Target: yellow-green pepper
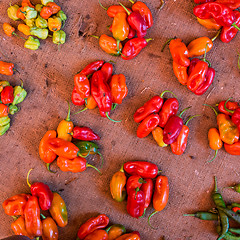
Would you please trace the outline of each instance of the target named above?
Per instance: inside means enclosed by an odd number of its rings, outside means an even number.
[[[47,28],[48,27],[48,23],[47,20],[46,20],[39,15],[37,19],[35,21],[36,27],[43,29],[43,28]]]
[[[37,13],[38,13],[34,8],[27,6],[23,8],[23,12],[27,20],[28,19],[33,19],[37,17]]]
[[[14,99],[12,105],[16,105],[20,103],[26,98],[27,94],[26,90],[22,88],[24,87],[20,86],[15,86],[14,89]]]
[[[24,47],[28,49],[35,50],[37,50],[39,48],[40,44],[39,40],[37,39],[35,39],[31,36],[29,36],[28,40],[25,42]]]
[[[7,125],[0,127],[0,136],[4,135],[6,132],[10,127],[10,123],[7,124]]]
[[[47,3],[51,2],[55,2],[52,0],[41,0],[41,2],[43,5],[47,5]]]
[[[54,44],[58,44],[58,45],[60,44],[64,44],[65,42],[66,37],[66,33],[62,30],[58,31],[53,33],[53,42]]]
[[[7,13],[9,18],[15,21],[20,19],[17,17],[17,12],[19,8],[19,6],[17,5],[12,5],[14,6],[10,6],[7,10]]]
[[[7,115],[6,117],[1,117],[0,120],[0,127],[2,127],[10,123],[10,119]]]
[[[30,29],[30,34],[37,37],[41,39],[46,39],[48,36],[48,29],[43,29],[35,27],[34,27]]]
[[[38,4],[35,6],[35,10],[40,13],[43,7],[43,5],[42,4]]]

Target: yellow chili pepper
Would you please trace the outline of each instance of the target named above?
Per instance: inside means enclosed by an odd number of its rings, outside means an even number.
[[[24,24],[19,24],[18,26],[18,30],[24,34],[28,36],[31,35],[30,32],[30,27]]]
[[[152,132],[153,137],[157,143],[160,147],[165,147],[168,145],[163,142],[163,129],[159,127],[156,127]]]
[[[60,30],[61,29],[62,21],[61,23],[61,18],[57,17],[51,17],[53,18],[48,18],[48,26],[49,30],[55,32]]]
[[[70,105],[68,102],[68,114],[66,119],[61,121],[58,126],[57,130],[58,136],[58,138],[60,138],[67,141],[71,142],[72,138],[72,136],[70,134],[72,131],[74,127],[73,123],[72,122],[71,120],[70,122]]]
[[[198,22],[202,25],[208,29],[212,29],[219,30],[221,27],[221,25],[217,24],[215,20],[213,18],[209,19],[203,19],[197,18]]]

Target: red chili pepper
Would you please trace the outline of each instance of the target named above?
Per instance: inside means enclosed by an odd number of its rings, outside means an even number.
[[[71,135],[73,136],[73,138],[80,140],[90,141],[95,140],[100,140],[100,137],[95,133],[94,133],[92,129],[87,127],[82,127],[76,126],[76,128],[75,126]]]
[[[107,62],[108,63],[106,63],[102,66],[101,71],[102,71],[105,78],[105,81],[108,83],[112,76],[113,70],[113,66],[112,64]]]
[[[82,70],[81,71],[80,73],[85,75],[87,76],[91,74],[92,74],[97,71],[103,66],[104,62],[105,61],[100,60],[98,61],[96,61],[89,64]]]
[[[83,105],[85,104],[85,100],[82,98],[81,97],[79,93],[77,91],[75,86],[74,85],[74,90],[73,88],[71,99],[73,104],[79,106]]]
[[[144,208],[147,209],[151,202],[153,193],[153,185],[154,187],[152,179],[144,179],[145,183],[143,183],[140,189],[141,190],[142,190],[145,196],[145,204]]]
[[[128,41],[127,41],[123,48],[121,57],[125,60],[130,60],[137,56],[141,51],[141,50],[147,46],[148,42],[152,40],[150,37],[150,39],[138,38],[134,38]]]
[[[90,84],[88,78],[84,75],[80,73],[76,75],[75,74],[74,79],[75,89],[79,94],[82,99],[87,99],[90,94]]]
[[[4,88],[1,93],[1,100],[3,104],[9,104],[13,102],[14,98],[14,90],[12,86],[8,86],[4,87]]]
[[[78,238],[81,240],[85,239],[86,236],[93,232],[97,229],[105,228],[109,223],[109,218],[104,214],[102,214],[96,217],[90,218],[88,221],[81,225],[78,231]]]
[[[216,22],[222,26],[229,27],[232,25],[236,25],[234,23],[236,18],[235,15],[231,9],[223,4],[214,2],[209,2],[211,3],[205,3],[194,7],[193,11],[194,15],[201,19],[207,19],[214,18]]]
[[[136,190],[134,189],[138,188],[140,189],[143,183],[146,183],[143,178],[140,177],[142,176],[136,175],[132,175],[134,176],[130,176],[127,181],[126,188],[128,195],[131,190]]]
[[[238,28],[237,30],[234,26],[231,26],[227,27],[223,27],[221,31],[220,37],[221,41],[227,43],[231,41],[236,35],[238,32]],[[236,17],[236,18],[235,22],[238,27],[240,27],[240,12],[238,11],[233,11]]]
[[[157,165],[149,162],[143,161],[129,161],[124,164],[124,171],[131,175],[138,175],[145,179],[146,178],[151,178],[151,179],[156,177],[159,171]]]
[[[142,191],[138,188],[134,189],[133,189],[128,193],[127,206],[127,211],[131,216],[135,218],[139,218],[139,217],[143,216],[144,212],[145,202],[145,197],[143,191]]]
[[[1,61],[0,62],[0,74],[6,75],[10,76],[13,75],[14,68],[14,64],[13,63],[9,63]]]
[[[160,119],[159,126],[163,128],[166,124],[168,122],[169,118],[177,114],[177,112],[179,108],[179,103],[177,99],[175,98],[168,98],[163,105],[161,110],[159,114]]]
[[[218,105],[218,110],[222,113],[232,116],[234,112],[234,110],[238,109],[239,107],[238,103],[236,102],[227,101],[227,104],[226,101],[221,101]],[[226,104],[226,108],[228,109],[225,109],[225,102]],[[231,111],[228,111],[229,110]]]
[[[230,144],[224,143],[224,147],[227,152],[232,155],[240,155],[240,141],[237,142],[233,144]]]
[[[137,132],[137,137],[142,138],[143,138],[149,135],[158,125],[160,121],[160,118],[158,114],[154,113],[150,115],[143,120],[138,127]]]

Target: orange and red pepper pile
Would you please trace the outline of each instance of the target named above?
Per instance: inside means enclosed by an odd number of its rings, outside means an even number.
[[[60,227],[65,227],[68,222],[68,216],[66,206],[64,201],[60,195],[56,192],[52,192],[48,186],[42,182],[36,182],[31,185],[27,177],[27,182],[30,188],[31,193],[27,194],[26,193],[18,194],[5,200],[2,205],[4,210],[6,214],[13,217],[15,221],[10,225],[15,235],[20,235],[29,237],[30,239],[34,239],[41,236],[44,239],[58,239],[58,229],[57,225]],[[41,213],[43,210],[45,215],[49,210],[47,217]],[[28,176],[29,176],[30,170]]]
[[[100,113],[102,117],[106,117],[112,121],[119,122],[111,119],[110,116],[110,112],[115,109],[117,105],[122,104],[123,99],[127,96],[128,90],[126,83],[126,77],[122,74],[113,75],[113,66],[111,63],[100,60],[91,63],[78,73],[74,78],[74,88],[72,94],[72,101],[74,105],[80,106],[85,104],[86,107],[79,112],[82,112],[88,109],[93,109],[98,106]]]
[[[39,153],[40,157],[47,165],[47,169],[51,172],[50,168],[50,164],[57,158],[57,164],[60,169],[65,172],[72,172],[76,173],[85,171],[87,167],[91,167],[100,172],[96,167],[91,165],[86,161],[86,157],[97,154],[100,155],[103,165],[103,158],[96,143],[92,142],[94,140],[100,140],[100,138],[92,129],[88,127],[84,127],[74,126],[73,122],[70,119],[70,105],[69,108],[67,118],[61,121],[58,126],[57,131],[53,130],[48,130],[41,140],[39,147]]]
[[[110,184],[110,188],[111,194],[114,200],[120,202],[124,201],[127,196],[127,211],[129,215],[135,218],[139,218],[144,216],[146,211],[152,201],[155,211],[148,217],[148,222],[150,226],[150,218],[158,212],[163,210],[166,206],[168,201],[169,193],[169,189],[168,178],[165,176],[158,176],[159,172],[157,165],[146,161],[130,161],[125,163],[119,171],[114,174],[111,180]],[[154,182],[155,180],[155,188],[154,186]]]

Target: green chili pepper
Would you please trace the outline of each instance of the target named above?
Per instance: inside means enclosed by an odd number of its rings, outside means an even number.
[[[230,209],[225,208],[221,207],[218,207],[218,209],[225,213],[225,214],[234,220],[238,223],[240,224],[240,214],[236,213]]]
[[[52,0],[41,0],[41,2],[43,5],[47,5],[47,3],[51,2],[55,2]]]
[[[108,234],[108,238],[109,240],[113,240],[117,238],[126,233],[126,229],[123,225],[119,224],[114,224],[116,225],[113,225],[106,229],[106,231]]]
[[[22,88],[24,87],[20,86],[15,86],[14,89],[14,99],[12,105],[16,105],[20,103],[26,98],[27,94],[26,90]]]
[[[19,111],[18,107],[14,105],[10,105],[9,108],[9,112],[12,116],[13,115]]]
[[[35,10],[40,13],[43,7],[43,5],[42,4],[38,4],[35,6]]]
[[[25,42],[24,47],[28,49],[35,50],[37,50],[39,48],[40,44],[39,40],[37,39],[35,39],[31,36],[29,36],[28,40]]]
[[[37,19],[35,21],[36,27],[43,29],[41,28],[47,28],[48,27],[48,23],[47,20],[46,20],[39,15]]]
[[[229,220],[226,214],[227,213],[225,213],[219,209],[219,207],[224,208],[226,208],[226,206],[221,194],[218,192],[217,183],[217,178],[215,177],[214,176],[215,184],[214,190],[212,194],[212,198],[219,211],[219,215],[221,224],[221,234],[218,239],[218,240],[223,239],[225,234],[228,232],[229,226]]]
[[[4,135],[10,127],[10,123],[8,123],[8,124],[0,127],[0,136]]]
[[[57,31],[53,33],[53,43],[55,44],[59,44],[57,45],[61,44],[64,44],[65,42],[66,37],[66,33],[62,30],[58,30],[60,31]]]
[[[48,29],[43,29],[35,27],[34,27],[30,29],[30,34],[35,36],[41,39],[46,39],[48,36]]]
[[[56,16],[60,18],[62,22],[62,27],[64,27],[65,23],[65,22],[67,19],[67,17],[65,13],[61,10],[57,13],[57,15]]]
[[[6,117],[1,117],[0,120],[0,127],[2,127],[10,123],[10,119],[7,115]]]
[[[25,24],[31,28],[35,26],[35,19],[24,19]]]
[[[33,19],[37,17],[37,12],[34,8],[27,6],[26,5],[23,9],[23,12],[27,20],[28,19]]]
[[[193,216],[202,220],[218,220],[218,214],[207,212],[197,211],[199,212],[197,212],[193,214],[185,214],[182,216]]]
[[[15,21],[20,19],[17,17],[17,12],[19,8],[19,6],[17,5],[12,5],[14,6],[10,6],[7,10],[7,13],[9,18]]]
[[[10,86],[10,83],[7,81],[0,81],[0,86],[4,88],[7,86]]]

